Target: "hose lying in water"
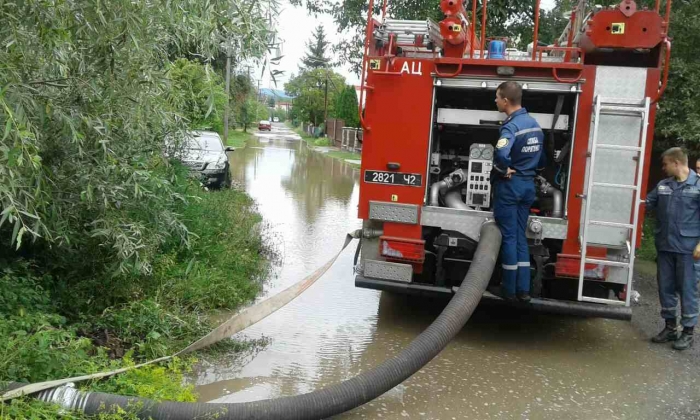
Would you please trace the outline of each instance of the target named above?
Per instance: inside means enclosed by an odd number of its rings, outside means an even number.
[[[410,377],[436,356],[464,326],[477,306],[490,280],[500,248],[501,234],[495,223],[487,222],[481,227],[479,243],[469,270],[458,291],[435,321],[400,353],[376,367],[349,380],[304,395],[243,403],[202,403],[158,402],[136,397],[127,397],[95,392],[82,392],[69,387],[61,387],[43,391],[32,396],[46,402],[51,402],[92,415],[109,411],[116,406],[129,412],[135,412],[141,418],[151,418],[155,420],[181,420],[199,418],[234,419],[275,419],[296,420],[325,418],[345,412],[366,403],[383,394]],[[10,384],[11,388],[22,384]]]

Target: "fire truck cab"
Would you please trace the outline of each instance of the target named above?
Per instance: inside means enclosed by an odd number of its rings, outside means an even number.
[[[498,112],[494,103],[497,86],[504,81],[516,81],[523,87],[523,105],[544,130],[548,167],[535,180],[537,195],[527,225],[531,262],[533,300],[527,306],[548,311],[624,319],[631,319],[630,302],[635,250],[639,246],[656,105],[667,83],[670,48],[668,33],[670,0],[663,16],[658,1],[654,10],[642,10],[631,0],[604,9],[581,0],[570,14],[568,27],[552,45],[541,47],[538,38],[539,0],[535,4],[534,41],[528,51],[518,51],[501,38],[485,38],[487,6],[483,0],[479,26],[476,0],[468,13],[460,0],[442,0],[441,7],[446,16],[442,22],[387,19],[385,2],[381,19],[373,18],[374,3],[370,3],[360,94],[363,135],[359,216],[363,221],[363,234],[355,284],[359,287],[422,295],[451,297],[468,271],[479,237],[480,225],[493,219],[492,164],[500,126],[506,115]],[[491,283],[501,281],[499,263]],[[499,299],[487,292],[485,298]]]

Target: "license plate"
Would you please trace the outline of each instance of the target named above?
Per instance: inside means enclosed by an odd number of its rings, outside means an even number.
[[[420,187],[422,184],[422,175],[418,174],[403,173],[397,172],[390,172],[366,170],[364,176],[364,181],[367,183],[375,183],[382,184],[399,185]]]

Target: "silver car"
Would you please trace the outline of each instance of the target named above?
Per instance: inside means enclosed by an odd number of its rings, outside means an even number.
[[[191,131],[186,138],[180,153],[177,154],[179,160],[190,169],[191,172],[200,179],[202,183],[209,187],[218,188],[229,186],[230,182],[230,177],[229,164],[227,152],[236,150],[232,147],[224,147],[221,139],[218,133],[209,131]]]

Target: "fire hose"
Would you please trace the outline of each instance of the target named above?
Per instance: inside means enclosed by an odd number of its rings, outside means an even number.
[[[11,390],[2,396],[3,401],[15,390],[26,389],[23,393],[46,402],[57,403],[66,408],[80,411],[90,415],[108,412],[117,407],[136,414],[141,418],[151,418],[155,420],[181,420],[197,418],[240,419],[283,419],[296,420],[325,418],[345,412],[366,403],[383,394],[410,377],[435,357],[459,332],[469,319],[479,302],[488,284],[494,269],[501,242],[501,233],[494,222],[486,222],[481,226],[479,243],[467,274],[455,295],[435,321],[403,350],[373,369],[348,380],[325,388],[302,395],[242,403],[199,403],[159,402],[137,397],[128,397],[103,393],[79,391],[67,386],[54,387],[44,387],[40,392],[27,390],[26,384],[11,383],[6,388]],[[234,317],[215,330],[230,335],[238,328],[242,329],[256,322],[240,322]],[[306,289],[330,267],[340,253],[302,282],[307,281]],[[202,339],[181,352],[191,348],[203,348],[212,343]],[[255,308],[279,296],[279,294],[251,308]],[[351,235],[343,248],[350,243]],[[277,306],[270,304],[268,309]]]

